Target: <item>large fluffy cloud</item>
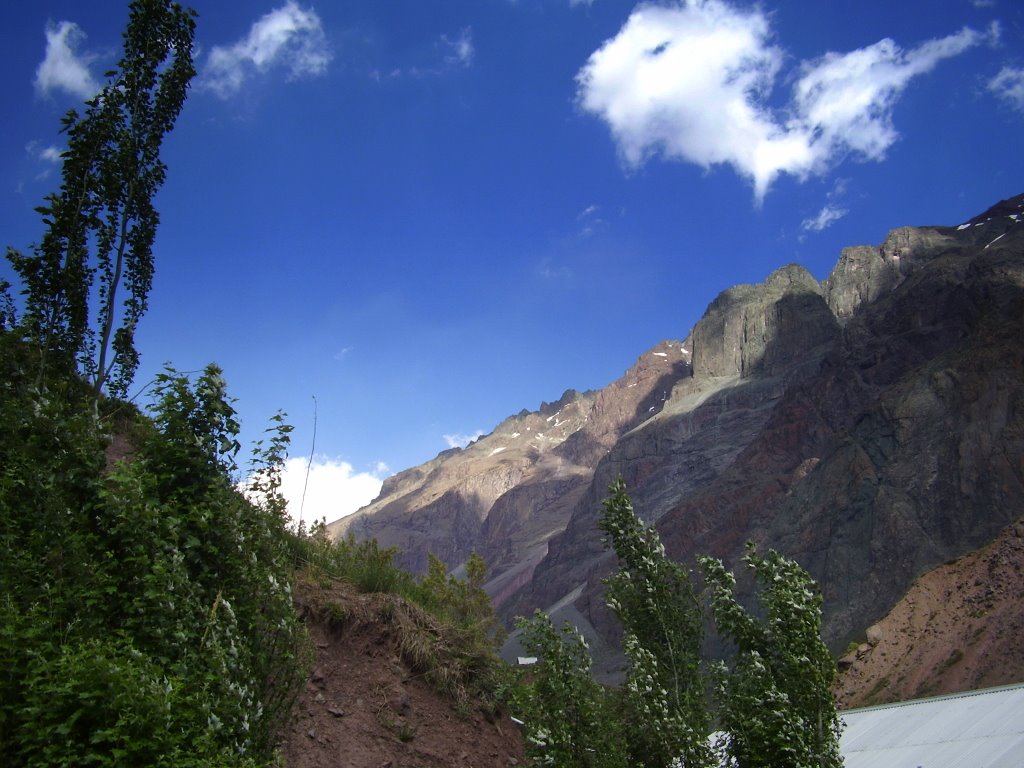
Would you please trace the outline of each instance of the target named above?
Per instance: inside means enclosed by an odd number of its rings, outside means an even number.
[[[91,57],[78,53],[78,46],[86,36],[74,22],[62,21],[56,24],[48,24],[45,32],[47,43],[44,58],[37,68],[34,84],[36,89],[40,94],[47,95],[56,90],[61,90],[84,99],[90,98],[99,91],[100,86],[89,70]]]
[[[849,151],[871,160],[881,159],[898,135],[892,123],[892,108],[910,79],[999,33],[995,27],[985,33],[967,29],[907,51],[888,39],[846,54],[831,53],[801,66],[788,104],[779,111],[770,106],[770,96],[786,56],[774,43],[769,19],[759,8],[739,9],[722,0],[683,0],[669,5],[642,4],[636,8],[617,35],[592,54],[577,76],[579,102],[582,108],[601,117],[610,127],[625,165],[637,167],[656,154],[706,167],[727,164],[751,182],[759,201],[782,172],[801,178],[824,172]]]
[[[376,475],[381,471],[386,471],[386,467],[378,466],[378,473],[356,472],[348,462],[323,456],[315,456],[311,464],[308,458],[295,457],[287,460],[282,477],[281,493],[288,502],[289,515],[296,523],[300,518],[308,525],[317,520],[324,519],[330,522],[354,512],[374,499],[382,488],[382,479]]]
[[[319,17],[313,9],[302,9],[294,0],[290,0],[285,5],[268,13],[254,23],[245,38],[227,47],[217,46],[210,51],[200,84],[225,98],[241,90],[248,78],[255,72],[263,73],[275,67],[285,68],[292,79],[323,74],[332,58]]]

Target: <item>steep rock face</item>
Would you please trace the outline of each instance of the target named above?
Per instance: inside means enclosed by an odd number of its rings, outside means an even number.
[[[829,306],[841,323],[848,321],[862,304],[872,302],[895,288],[914,267],[931,256],[955,245],[955,238],[938,230],[903,227],[892,231],[880,247],[857,246],[844,249],[838,263],[824,283],[824,291]]]
[[[760,285],[739,285],[725,291],[710,305],[692,333],[694,375],[711,378],[737,375],[746,378],[759,373],[770,375],[778,373],[805,351],[829,339],[837,323],[823,300],[821,288],[806,270],[796,265],[789,265],[778,270]]]
[[[798,557],[824,585],[828,618],[827,635],[837,646],[885,612],[923,571],[984,545],[1024,510],[1024,227],[1011,228],[989,234],[1003,239],[990,248],[957,247],[941,253],[912,273],[894,291],[851,320],[818,376],[793,389],[792,402],[810,406],[800,425],[804,435],[781,470],[790,471],[808,461],[815,467],[764,510],[765,539]],[[752,452],[751,461],[772,447],[769,441]]]
[[[598,464],[589,485],[576,504],[565,532],[552,539],[549,556],[538,566],[532,580],[503,611],[507,617],[551,604],[582,584],[590,584],[578,604],[587,606],[582,612],[603,627],[607,619],[599,593],[599,577],[612,568],[612,558],[604,550],[596,522],[608,485],[619,475],[626,481],[637,512],[650,523],[661,518],[682,499],[710,485],[760,433],[790,381],[805,375],[808,366],[813,367],[839,330],[816,281],[804,269],[791,265],[775,272],[759,285],[742,285],[724,292],[712,303],[682,347],[693,350],[691,375],[677,382],[663,408],[621,438]]]

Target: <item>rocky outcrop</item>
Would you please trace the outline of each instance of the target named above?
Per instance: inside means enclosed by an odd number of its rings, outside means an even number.
[[[603,601],[591,598],[613,562],[604,550],[596,522],[608,485],[619,476],[625,480],[638,513],[649,522],[657,521],[683,499],[712,484],[761,432],[788,383],[805,375],[808,367],[814,367],[839,329],[816,282],[802,267],[787,266],[770,275],[762,284],[738,286],[722,293],[710,306],[682,347],[693,350],[690,375],[678,380],[661,410],[622,436],[596,466],[591,482],[575,506],[565,531],[552,539],[548,556],[537,568],[533,579],[504,610],[507,617],[551,604],[583,583],[590,585],[584,598],[602,617],[594,620],[604,625]]]
[[[811,274],[797,265],[790,265],[777,270],[760,285],[739,285],[725,291],[712,302],[692,333],[694,375],[709,378],[736,376],[747,378],[757,374],[775,375],[804,354],[832,337],[836,329],[836,320],[822,297],[822,290]]]
[[[838,263],[823,285],[827,303],[839,322],[845,324],[862,304],[872,302],[891,291],[918,265],[937,253],[954,246],[955,238],[934,228],[922,228],[902,227],[891,232],[881,246],[857,246],[844,249]]]

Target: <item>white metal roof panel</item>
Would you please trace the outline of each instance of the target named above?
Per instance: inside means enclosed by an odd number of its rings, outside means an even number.
[[[1016,685],[849,711],[841,713],[846,724],[841,743],[846,768],[1021,768],[1024,764],[1024,685]]]

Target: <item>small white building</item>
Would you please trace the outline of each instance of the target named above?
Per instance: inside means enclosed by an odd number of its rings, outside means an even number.
[[[931,698],[845,711],[840,713],[846,725],[841,740],[841,750],[846,768],[1024,768],[1024,683]]]

